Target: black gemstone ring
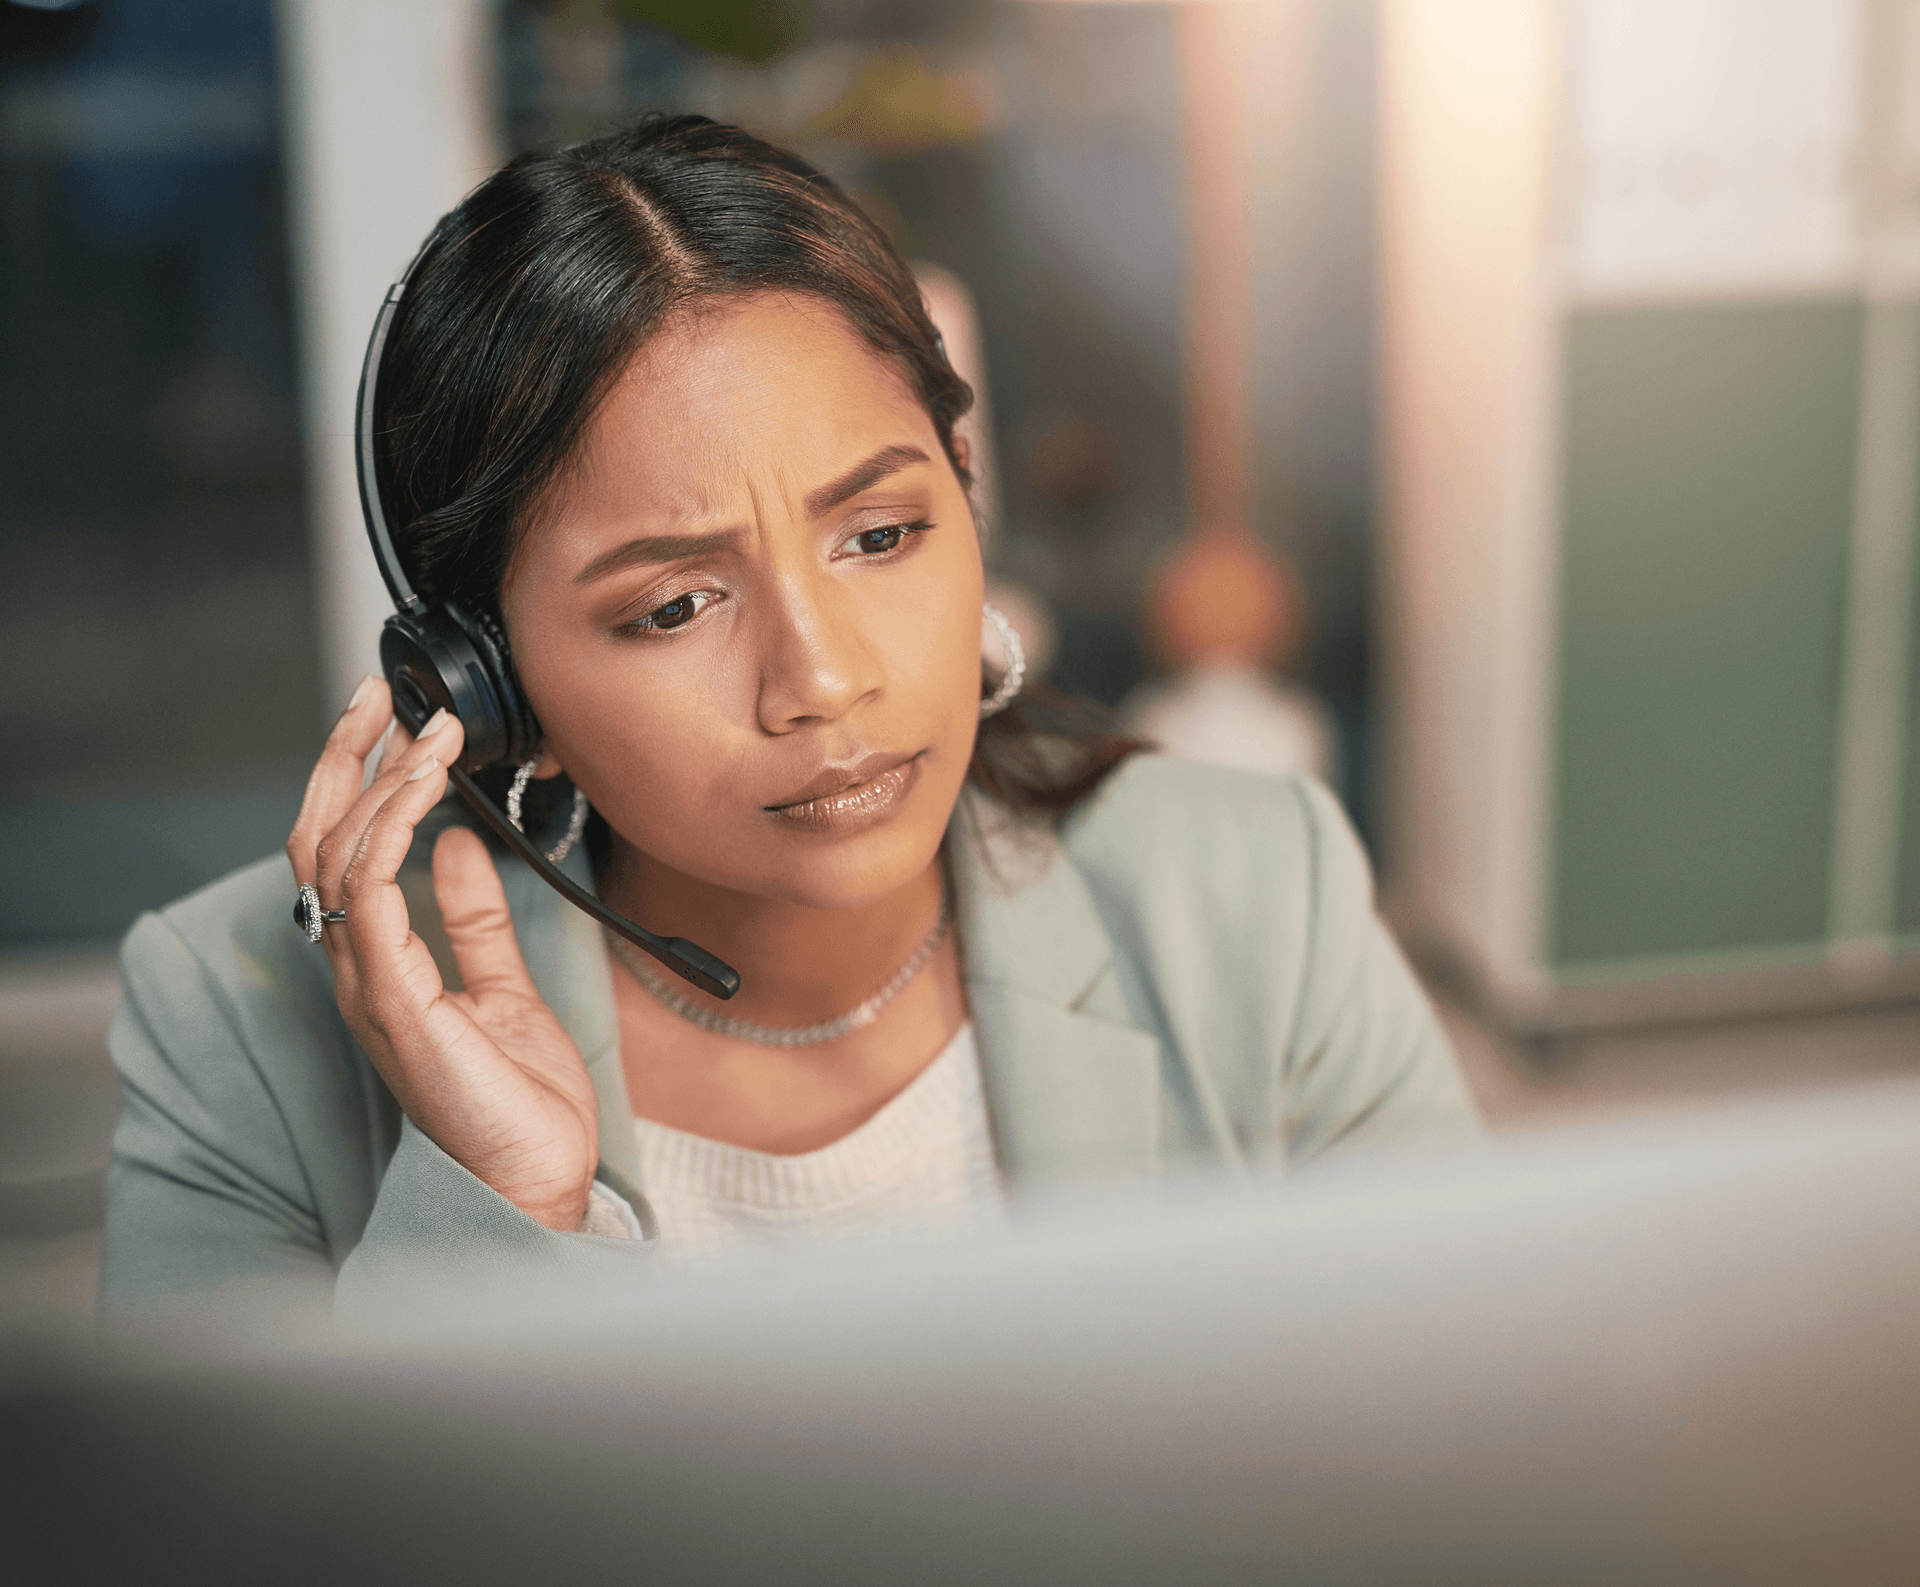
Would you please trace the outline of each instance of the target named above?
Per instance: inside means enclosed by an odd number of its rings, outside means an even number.
[[[316,887],[310,884],[303,884],[299,888],[293,911],[293,920],[312,943],[320,943],[324,923],[344,923],[347,917],[345,910],[322,910]]]

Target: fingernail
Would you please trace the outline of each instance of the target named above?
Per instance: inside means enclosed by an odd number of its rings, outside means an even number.
[[[370,675],[360,682],[355,689],[346,707],[347,711],[352,711],[363,703],[376,684],[376,678]]]
[[[409,776],[409,781],[420,780],[430,775],[439,769],[439,763],[433,756],[428,756]]]
[[[416,736],[416,742],[422,742],[440,732],[448,723],[450,719],[445,709],[440,707],[428,720]]]

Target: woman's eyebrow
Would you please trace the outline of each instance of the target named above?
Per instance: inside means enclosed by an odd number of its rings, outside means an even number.
[[[894,444],[881,449],[834,480],[810,492],[805,498],[804,505],[809,517],[817,517],[840,505],[889,475],[913,463],[929,461],[926,453],[912,445]]]
[[[583,585],[629,567],[670,562],[730,549],[741,539],[736,530],[701,536],[657,536],[636,538],[597,557],[575,576],[575,585]]]
[[[701,536],[657,536],[636,538],[597,557],[576,575],[574,582],[581,586],[629,567],[670,562],[732,548],[740,539],[736,530]],[[803,502],[809,517],[817,517],[848,500],[904,467],[929,460],[927,454],[915,445],[895,444],[882,448],[834,480],[810,492]]]

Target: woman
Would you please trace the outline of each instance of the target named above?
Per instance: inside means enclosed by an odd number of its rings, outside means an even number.
[[[1024,700],[982,721],[983,572],[958,421],[968,404],[901,260],[836,187],[792,156],[701,118],[676,118],[512,163],[475,191],[436,232],[395,315],[375,397],[380,483],[412,583],[498,625],[543,738],[516,781],[558,818],[578,792],[594,816],[568,865],[621,914],[710,948],[744,977],[730,1004],[682,993],[462,825],[432,844],[430,893],[402,870],[462,751],[460,723],[441,716],[412,741],[392,723],[386,684],[364,683],[327,741],[287,849],[294,877],[335,912],[316,954],[287,919],[287,865],[256,865],[134,927],[113,1044],[125,1091],[108,1198],[107,1304],[134,1311],[267,1277],[344,1290],[433,1261],[633,1262],[821,1228],[930,1226],[992,1219],[1009,1190],[1050,1176],[1143,1176],[1181,1164],[1298,1162],[1335,1147],[1474,1127],[1433,1017],[1372,912],[1363,857],[1324,790],[1167,762]],[[425,938],[440,935],[463,990],[451,990]]]

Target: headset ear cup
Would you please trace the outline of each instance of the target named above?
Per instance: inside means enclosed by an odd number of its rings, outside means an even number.
[[[500,759],[517,765],[538,753],[541,739],[540,727],[520,688],[504,630],[489,613],[469,613],[455,603],[447,602],[444,611],[459,626],[481,658],[497,700],[497,706],[506,736],[506,748]]]
[[[462,625],[450,618],[446,609],[435,607],[420,615],[401,613],[387,620],[380,642],[382,668],[392,689],[396,715],[410,731],[416,731],[436,709],[445,709],[461,721],[466,739],[461,765],[473,771],[509,760],[515,749],[491,661],[475,645]]]

